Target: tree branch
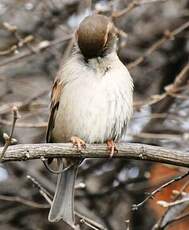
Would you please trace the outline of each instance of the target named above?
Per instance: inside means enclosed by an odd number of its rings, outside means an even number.
[[[130,70],[142,63],[143,61],[155,51],[164,45],[165,42],[169,41],[174,39],[176,35],[177,35],[189,27],[189,21],[187,21],[175,29],[171,31],[167,30],[165,30],[163,35],[162,38],[161,38],[154,43],[145,51],[143,55],[139,57],[135,60],[127,65],[127,68]]]
[[[39,159],[42,157],[48,158],[59,157],[64,157],[66,158],[70,157],[97,158],[110,158],[109,153],[105,144],[88,144],[85,150],[79,152],[75,149],[71,143],[50,143],[46,144],[22,144],[11,146],[7,149],[6,153],[1,162],[12,161],[22,161],[26,160]],[[117,145],[118,149],[118,153],[117,153],[112,157],[117,158],[126,158],[138,160],[144,160],[157,162],[170,164],[185,167],[189,167],[189,152],[179,151],[173,149],[169,149],[161,147],[142,144],[130,143],[121,143]],[[0,152],[2,152],[3,148],[4,147],[0,148]]]
[[[30,56],[38,54],[47,49],[53,47],[66,41],[72,38],[73,36],[73,34],[67,34],[69,35],[65,35],[63,38],[59,38],[53,41],[50,41],[46,40],[42,41],[37,45],[35,46],[31,49],[27,49],[23,51],[22,52],[8,58],[0,62],[0,67],[5,66],[11,63],[14,63],[27,57]]]

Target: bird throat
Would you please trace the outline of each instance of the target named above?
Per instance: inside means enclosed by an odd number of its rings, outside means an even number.
[[[100,76],[102,76],[106,75],[106,74],[111,68],[109,64],[110,63],[107,63],[106,57],[96,57],[98,58],[89,59],[88,62],[88,66],[93,69],[96,73],[97,74]]]

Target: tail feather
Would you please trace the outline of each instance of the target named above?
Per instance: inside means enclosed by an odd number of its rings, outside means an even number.
[[[74,214],[74,189],[76,176],[77,174],[78,164],[76,161],[76,164],[74,164],[69,168],[65,171],[58,175],[58,177],[56,189],[55,193],[51,207],[49,214],[48,219],[51,222],[56,222],[62,219],[65,222],[71,226],[74,226],[75,221]],[[60,168],[63,168],[63,162],[61,162]]]

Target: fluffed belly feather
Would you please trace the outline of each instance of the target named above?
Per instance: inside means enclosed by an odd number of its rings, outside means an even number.
[[[78,136],[86,142],[89,143],[101,143],[109,139],[119,139],[126,129],[129,120],[132,114],[132,84],[122,77],[121,79],[113,79],[107,76],[105,79],[96,79],[90,80],[86,78],[82,79],[78,79],[66,85],[63,91],[59,104],[62,108],[57,111],[61,111],[56,115],[56,120],[52,135],[56,140],[56,142],[61,142],[63,141],[68,142],[72,136]]]

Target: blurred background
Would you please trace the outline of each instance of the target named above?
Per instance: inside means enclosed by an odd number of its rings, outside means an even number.
[[[189,45],[189,2],[185,0],[102,0],[98,1],[80,0],[0,0],[0,146],[4,145],[3,133],[9,133],[12,122],[12,106],[17,105],[21,116],[16,125],[14,136],[20,143],[39,143],[44,142],[49,109],[49,91],[59,66],[71,53],[74,42],[74,32],[82,19],[89,14],[97,12],[111,17],[119,33],[118,52],[120,59],[128,68],[134,80],[135,87],[134,102],[134,115],[128,130],[122,141],[144,143],[172,148],[185,151],[189,150],[189,93],[187,80],[172,91],[167,86],[174,83],[177,77],[189,75],[188,69]],[[141,202],[147,196],[145,192],[150,192],[172,178],[185,172],[183,168],[148,162],[118,159],[89,159],[82,164],[79,171],[76,193],[76,208],[77,212],[95,221],[96,225],[89,226],[88,221],[82,221],[77,217],[81,229],[138,230],[158,229],[185,230],[189,229],[189,215],[187,211],[189,201],[181,205],[173,205],[168,208],[164,208],[157,204],[158,199],[169,202],[175,201],[178,197],[174,194],[180,194],[179,199],[189,196],[187,192],[188,182],[184,180],[175,183],[163,190],[137,210],[132,211],[132,205]],[[34,160],[26,162],[13,162],[0,164],[0,229],[5,230],[37,230],[60,229],[69,230],[70,228],[61,222],[54,224],[48,223],[47,217],[50,206],[41,194],[39,187],[42,186],[48,193],[53,194],[56,182],[56,176],[47,171],[40,160]]]

